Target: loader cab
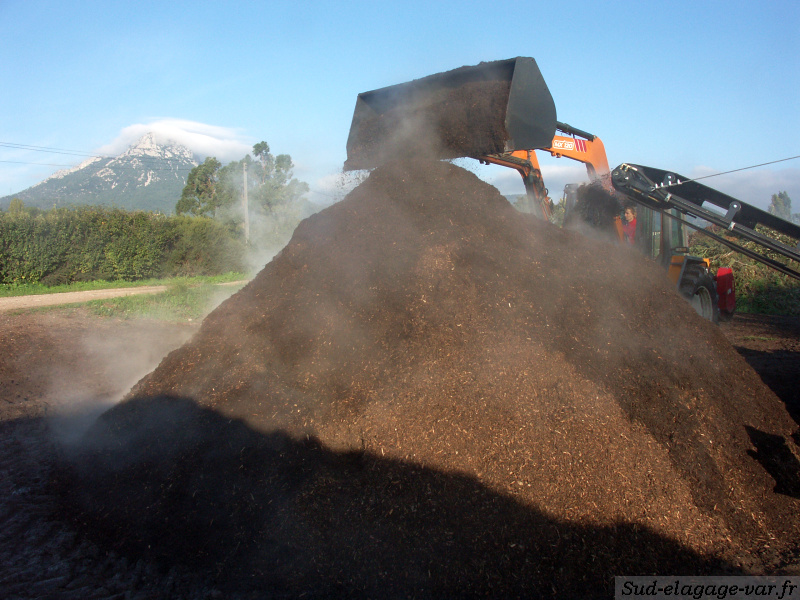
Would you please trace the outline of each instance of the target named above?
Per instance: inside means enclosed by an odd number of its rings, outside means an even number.
[[[711,273],[709,260],[689,255],[687,227],[680,221],[678,212],[673,208],[662,213],[640,204],[637,208],[636,245],[641,252],[661,265],[667,272],[668,278],[701,316],[715,323],[720,319],[719,299],[717,278]],[[730,313],[723,312],[724,319],[732,315],[732,307]],[[732,287],[732,281],[725,283]]]
[[[667,214],[656,211],[640,204],[637,209],[636,240],[635,244],[642,253],[668,268],[674,254],[685,254],[688,250],[688,236],[685,226],[676,218],[672,218],[678,216],[677,212],[673,209]]]

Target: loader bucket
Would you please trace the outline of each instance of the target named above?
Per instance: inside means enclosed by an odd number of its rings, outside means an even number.
[[[406,158],[436,158],[477,157],[514,150],[550,147],[556,128],[556,112],[553,99],[534,59],[525,57],[519,58],[483,63],[429,76],[413,81],[359,94],[357,100],[347,144],[346,170],[369,169],[388,161]]]

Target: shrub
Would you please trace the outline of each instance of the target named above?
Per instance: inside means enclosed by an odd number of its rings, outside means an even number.
[[[737,311],[747,313],[800,315],[800,281],[748,257],[701,233],[694,233],[690,239],[690,254],[711,259],[711,269],[715,271],[720,267],[729,267],[733,268],[737,299]],[[748,249],[759,253],[790,267],[796,271],[800,271],[800,265],[772,251],[764,250],[754,242],[744,241],[733,236],[725,230],[717,227],[710,227],[711,231]],[[756,230],[790,247],[796,246],[798,241],[759,225]]]
[[[150,278],[183,275],[215,275],[231,271],[241,271],[244,263],[244,245],[235,230],[207,218],[171,217],[155,213],[98,207],[58,208],[47,211],[35,211],[17,207],[14,211],[0,212],[0,283],[6,284],[39,282],[52,285],[99,279],[131,281]]]

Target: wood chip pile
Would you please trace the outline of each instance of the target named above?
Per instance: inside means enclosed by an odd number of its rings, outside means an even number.
[[[143,552],[204,570],[220,585],[293,597],[609,597],[614,575],[764,572],[799,538],[798,499],[776,491],[778,444],[788,451],[796,424],[714,325],[699,318],[656,268],[632,250],[591,239],[520,214],[495,189],[462,168],[437,161],[406,161],[380,166],[344,200],[302,222],[287,247],[254,280],[207,317],[199,333],[135,387],[126,400],[102,416],[77,454],[64,497],[91,529],[128,552]]]

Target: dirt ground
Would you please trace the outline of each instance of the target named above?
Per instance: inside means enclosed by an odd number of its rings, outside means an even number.
[[[0,432],[0,587],[8,598],[219,598],[223,593],[205,583],[203,574],[172,568],[166,572],[143,560],[131,561],[84,538],[80,528],[62,517],[49,485],[59,441],[80,435],[92,417],[122,396],[140,376],[150,371],[169,351],[185,342],[197,329],[197,323],[169,324],[158,322],[95,318],[79,307],[54,310],[0,314]],[[737,315],[732,322],[719,325],[730,342],[785,404],[800,428],[800,392],[797,385],[800,372],[800,318],[747,315]]]
[[[97,414],[121,397],[139,377],[153,368],[164,355],[187,340],[196,328],[196,324],[167,324],[150,321],[129,321],[93,317],[82,308],[65,308],[53,310],[0,313],[0,579],[3,598],[163,598],[170,597],[216,597],[193,576],[160,572],[155,565],[131,561],[95,546],[61,516],[51,484],[59,443],[79,435]]]
[[[800,389],[797,385],[800,381],[800,318],[794,317],[740,314],[729,323],[723,323],[720,327],[730,342],[760,376],[763,381],[786,405],[788,411],[795,421],[800,425]]]

